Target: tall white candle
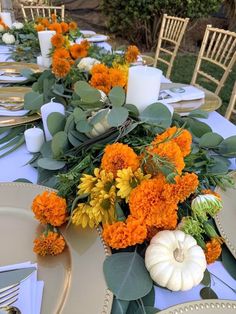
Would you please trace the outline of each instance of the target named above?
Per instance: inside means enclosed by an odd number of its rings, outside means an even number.
[[[49,53],[52,48],[51,38],[57,33],[54,31],[39,31],[38,34],[39,41],[41,53],[42,57],[48,57]]]
[[[3,22],[10,28],[12,27],[12,23],[11,14],[10,12],[0,12],[0,16]]]
[[[42,129],[38,128],[34,127],[36,128],[31,128],[26,130],[24,133],[25,141],[27,150],[30,152],[34,153],[39,152],[44,142],[44,134]]]
[[[40,56],[37,56],[37,63],[39,66],[43,66],[43,58],[40,54]]]
[[[52,138],[52,136],[48,128],[47,119],[50,114],[54,112],[58,112],[64,115],[65,115],[65,109],[63,105],[59,103],[55,102],[52,101],[52,100],[48,103],[44,104],[41,108],[41,113],[43,124],[46,141],[50,141]]]
[[[51,66],[52,62],[52,58],[46,57],[42,57],[42,62],[44,67],[49,68]]]
[[[140,113],[149,105],[157,101],[159,93],[162,73],[162,71],[153,67],[143,66],[134,66],[129,68],[128,84],[127,91],[126,103],[135,105],[138,109]]]

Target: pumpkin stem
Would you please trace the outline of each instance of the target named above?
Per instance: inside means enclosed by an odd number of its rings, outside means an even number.
[[[178,247],[174,250],[173,255],[176,261],[182,263],[184,261],[184,257],[183,242],[178,241],[177,243]]]

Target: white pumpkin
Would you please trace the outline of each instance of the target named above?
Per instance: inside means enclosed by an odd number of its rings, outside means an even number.
[[[104,133],[109,129],[111,128],[107,120],[107,115],[108,117],[109,110],[103,109],[102,109],[97,112],[98,113],[93,114],[89,119],[88,117],[88,121],[90,121],[105,110],[107,111],[107,113],[106,115],[102,117],[100,121],[94,124],[92,130],[89,132],[85,134],[90,138],[96,137]]]
[[[152,239],[146,251],[145,258],[145,265],[150,274],[151,278],[159,285],[173,291],[183,290],[182,291],[188,290],[200,283],[203,278],[206,267],[206,260],[204,252],[200,246],[198,246],[196,240],[191,236],[184,233],[183,231],[177,230],[171,231],[165,230],[157,233]]]

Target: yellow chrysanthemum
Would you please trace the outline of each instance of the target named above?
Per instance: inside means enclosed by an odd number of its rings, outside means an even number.
[[[81,183],[78,186],[78,195],[86,194],[91,192],[95,185],[97,181],[97,178],[91,175],[85,174],[82,175],[84,176],[80,179]]]
[[[100,193],[102,191],[106,192],[104,193],[109,193],[110,191],[110,190],[114,184],[114,178],[113,173],[109,172],[107,172],[104,170],[100,170],[99,174],[98,172],[97,175],[98,179],[96,183],[91,192],[94,196],[95,193],[96,195]]]
[[[95,194],[93,198],[92,198],[90,202],[90,206],[92,207],[92,214],[96,221],[103,224],[109,223],[109,224],[114,222],[116,221],[115,204],[116,195],[115,190],[115,186],[111,186],[109,193],[106,193],[103,189],[99,194]]]
[[[120,170],[117,171],[116,186],[119,190],[117,194],[117,195],[126,200],[126,203],[128,203],[130,194],[133,189],[137,186],[145,179],[149,179],[152,175],[144,175],[141,169],[137,169],[134,173],[130,167],[129,168]]]
[[[72,223],[76,225],[77,226],[81,225],[83,229],[84,228],[88,226],[91,228],[94,228],[100,222],[97,222],[92,214],[92,208],[88,205],[84,203],[80,203],[77,207],[73,212],[72,217]]]

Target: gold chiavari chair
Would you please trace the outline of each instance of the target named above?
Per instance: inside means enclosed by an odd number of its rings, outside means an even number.
[[[230,101],[225,114],[225,118],[227,118],[228,120],[232,117],[231,116],[233,113],[236,114],[236,81],[235,81],[231,96]]]
[[[236,33],[221,29],[215,28],[214,29],[211,25],[207,25],[202,44],[199,53],[191,82],[191,84],[196,86],[200,86],[204,85],[204,81],[210,82],[216,85],[214,92],[217,96],[224,85],[225,82],[235,63],[236,59]],[[206,67],[203,66],[210,63],[212,68],[211,73],[207,73]],[[216,77],[219,70],[221,73],[219,78]],[[218,71],[214,71],[213,67],[218,69]]]
[[[52,14],[55,14],[60,17],[62,21],[64,21],[65,13],[65,5],[57,6],[51,6],[41,5],[43,6],[35,5],[25,5],[21,4],[21,7],[23,15],[25,22],[27,22],[30,20],[34,21],[37,17],[45,17],[50,18]]]
[[[168,79],[170,76],[174,61],[188,23],[190,18],[183,18],[171,16],[164,14],[163,17],[160,31],[155,56],[154,66],[155,68],[158,62],[162,62],[168,66],[166,76]],[[162,58],[160,55],[161,52],[165,53],[168,59],[168,60]],[[165,48],[163,47],[165,44]]]

